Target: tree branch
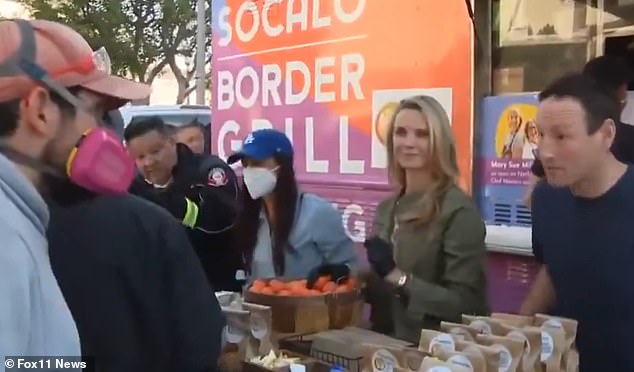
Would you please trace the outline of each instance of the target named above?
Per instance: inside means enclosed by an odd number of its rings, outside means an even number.
[[[146,80],[146,84],[151,84],[154,80],[161,72],[167,64],[167,59],[164,58],[157,64],[151,69]]]
[[[196,85],[194,82],[194,84],[190,86],[185,90],[184,97],[186,97],[188,96],[196,90]],[[211,72],[207,72],[204,77],[205,81],[206,80],[211,78]]]

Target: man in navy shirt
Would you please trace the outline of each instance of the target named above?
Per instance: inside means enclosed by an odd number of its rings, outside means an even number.
[[[634,288],[631,284],[632,266],[634,259],[634,235],[631,231],[634,224],[634,169],[616,159],[610,149],[614,141],[620,110],[618,100],[602,85],[588,77],[580,75],[570,75],[555,82],[540,94],[537,121],[542,137],[539,156],[544,167],[546,183],[539,183],[533,194],[533,245],[535,257],[543,264],[521,310],[522,314],[550,313],[579,320],[577,344],[580,355],[580,371],[634,372],[634,354],[631,350],[631,341],[634,330]]]

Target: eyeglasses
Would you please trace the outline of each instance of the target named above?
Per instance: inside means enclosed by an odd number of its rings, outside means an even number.
[[[92,53],[92,55],[84,57],[74,64],[50,72],[49,75],[52,78],[56,78],[69,73],[76,73],[84,75],[90,74],[96,70],[104,74],[111,74],[111,60],[107,51],[103,46]]]
[[[105,47],[101,47],[93,52],[93,59],[95,68],[101,72],[110,75],[112,71],[111,59]]]

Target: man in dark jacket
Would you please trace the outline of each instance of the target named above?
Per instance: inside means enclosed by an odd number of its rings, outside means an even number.
[[[83,355],[94,358],[96,371],[166,371],[216,371],[221,348],[221,334],[225,321],[217,301],[206,279],[200,264],[181,226],[163,209],[135,196],[96,196],[69,184],[63,193],[52,194],[49,203],[51,218],[48,234],[52,267],[78,328]]]
[[[156,371],[216,371],[221,347],[221,335],[225,323],[218,303],[206,280],[202,269],[180,225],[165,211],[135,196],[99,196],[77,185],[77,179],[67,176],[64,170],[69,158],[78,159],[87,154],[81,150],[70,151],[80,137],[74,137],[95,126],[106,110],[115,109],[131,99],[146,97],[150,87],[108,74],[107,58],[99,59],[80,35],[58,23],[15,21],[17,28],[2,27],[3,47],[7,54],[3,82],[10,85],[16,98],[3,103],[3,123],[8,134],[16,131],[10,128],[20,122],[20,133],[38,127],[49,133],[47,142],[43,142],[44,154],[32,159],[29,154],[12,153],[24,166],[32,167],[49,208],[38,205],[37,213],[50,222],[40,230],[47,230],[48,251],[42,239],[40,264],[50,259],[51,268],[76,324],[82,355],[94,361],[94,370],[99,372]],[[51,79],[66,77],[43,89],[30,84],[21,74],[14,81],[8,77],[17,71],[9,61],[30,60],[36,53],[45,70],[67,72],[53,75]],[[24,316],[28,317],[35,311],[59,313],[66,306],[49,287],[43,298],[32,299]],[[23,288],[27,290],[46,278],[37,273],[27,277]],[[98,62],[87,70],[75,71],[71,68],[77,60]],[[25,326],[12,320],[10,328],[0,325],[0,340],[9,339],[11,327]],[[4,292],[9,303],[19,300],[15,286]],[[66,332],[59,332],[62,338],[46,334],[48,344],[64,342]],[[29,329],[22,329],[24,342],[11,350],[31,344]],[[40,334],[43,328],[37,326],[30,331]],[[3,234],[3,250],[10,249]],[[55,138],[48,132],[58,127]],[[22,97],[21,89],[33,92]],[[25,128],[24,119],[31,125]]]
[[[243,277],[241,253],[234,247],[231,229],[236,219],[238,211],[237,203],[239,187],[236,175],[226,163],[216,156],[194,154],[185,144],[177,144],[163,120],[157,117],[149,117],[130,123],[124,133],[124,140],[137,165],[139,174],[129,191],[165,208],[187,228],[193,246],[200,259],[209,281],[214,290],[240,291]]]

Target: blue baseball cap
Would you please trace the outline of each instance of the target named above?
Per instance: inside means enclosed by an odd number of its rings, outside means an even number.
[[[272,129],[261,129],[252,132],[244,139],[241,150],[231,155],[226,161],[230,164],[234,163],[246,157],[257,161],[261,161],[272,157],[276,155],[280,155],[292,158],[294,154],[292,145],[288,137],[282,132]]]

